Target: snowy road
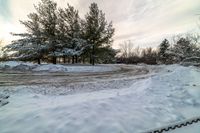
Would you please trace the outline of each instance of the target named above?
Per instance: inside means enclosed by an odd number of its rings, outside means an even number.
[[[0,88],[0,93],[11,96],[6,100],[10,103],[0,108],[0,133],[46,133],[44,132],[62,133],[135,133],[147,131],[149,129],[161,127],[176,122],[200,115],[200,70],[193,67],[184,67],[176,65],[172,66],[123,66],[123,70],[115,73],[104,73],[91,75],[83,74],[77,78],[77,74],[55,76],[51,74],[44,77],[31,78],[29,83],[19,79],[19,77],[15,77],[17,85],[13,84],[2,84]],[[65,80],[68,77],[73,79],[71,84]],[[7,81],[5,77],[1,77],[1,80]],[[13,76],[8,76],[12,81]],[[34,81],[39,84],[34,85]],[[60,83],[55,84],[56,80]],[[172,133],[180,132],[178,130]],[[195,129],[199,129],[197,125]],[[40,84],[45,81],[45,84]],[[190,128],[186,128],[190,131]]]
[[[63,83],[65,84],[69,83],[86,82],[97,81],[101,80],[116,79],[126,78],[126,79],[130,77],[134,77],[137,75],[143,75],[148,73],[151,71],[155,71],[156,67],[138,66],[137,66],[117,65],[118,70],[109,72],[90,72],[74,73],[70,72],[64,73],[58,72],[54,73],[42,72],[27,72],[13,71],[7,70],[9,71],[1,70],[0,73],[0,85],[5,86],[10,86],[15,85],[13,86],[20,85],[24,85],[43,84]]]
[[[149,68],[141,66],[139,67],[133,66],[119,65],[115,67],[117,67],[120,69],[119,70],[108,72],[87,72],[77,73],[67,72],[63,73],[59,72],[52,73],[44,72],[27,72],[13,71],[7,70],[9,71],[1,70],[0,73],[0,80],[1,85],[5,86],[10,85],[10,86],[15,85],[13,86],[20,85],[25,85],[42,84],[61,83],[65,83],[65,84],[69,83],[80,82],[84,82],[104,80],[110,79],[123,78],[130,77],[138,75],[146,74],[150,71]]]
[[[105,72],[98,72],[70,73],[61,73],[33,72],[1,71],[0,74],[0,87],[1,85],[5,89],[15,88],[12,90],[21,89],[31,90],[37,93],[47,94],[54,95],[64,95],[85,92],[89,92],[98,90],[115,89],[119,89],[129,87],[134,82],[138,79],[145,78],[150,75],[160,70],[157,67],[153,66],[152,67],[144,65],[145,66],[135,66],[121,65],[117,65],[118,69],[117,71]]]

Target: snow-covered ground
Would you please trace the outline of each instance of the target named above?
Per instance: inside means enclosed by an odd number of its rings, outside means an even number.
[[[73,66],[62,65],[56,64],[58,65],[50,64],[44,64],[40,65],[31,63],[28,63],[16,61],[8,61],[6,62],[0,62],[0,70],[10,70],[27,71],[44,72],[79,72],[77,73],[84,72],[103,72],[116,71],[118,70],[117,67],[110,65],[104,65],[88,66],[89,65],[82,66],[84,65],[80,66],[77,65]]]
[[[171,66],[162,66],[158,73],[147,74],[149,75],[147,77],[131,79],[135,81],[127,86],[126,84],[126,80],[119,80],[125,83],[124,87],[122,86],[116,89],[115,86],[116,82],[110,85],[110,89],[99,89],[100,82],[96,82],[91,87],[95,88],[95,91],[85,92],[62,95],[49,95],[49,93],[37,93],[28,89],[24,86],[19,90],[20,86],[14,87],[0,87],[0,93],[1,95],[0,100],[5,102],[8,101],[9,103],[0,107],[0,133],[44,133],[46,132],[61,133],[135,133],[147,131],[150,129],[161,127],[176,122],[200,115],[200,69],[193,67],[184,67],[177,65],[173,65]],[[199,127],[194,125],[193,128],[187,130],[179,129],[172,133],[177,133],[185,131],[195,133],[199,133]],[[10,98],[4,98],[9,94]],[[108,80],[112,80],[112,78],[108,77]],[[54,88],[56,93],[58,88]],[[81,88],[81,85],[77,86]],[[129,77],[126,78],[130,80]]]

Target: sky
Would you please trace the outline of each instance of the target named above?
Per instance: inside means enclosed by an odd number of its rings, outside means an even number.
[[[200,20],[199,18],[200,10],[200,0],[55,0],[60,7],[65,7],[68,3],[72,5],[79,10],[80,16],[84,17],[84,15],[88,10],[90,3],[94,2],[98,3],[99,7],[106,15],[107,21],[113,21],[114,26],[116,30],[114,38],[114,42],[113,47],[117,48],[119,44],[125,41],[130,40],[136,45],[143,47],[153,47],[158,45],[164,38],[168,38],[174,35],[183,33],[194,32],[198,32]],[[10,32],[20,33],[25,31],[24,25],[20,25],[19,20],[27,20],[27,14],[34,11],[33,4],[37,4],[38,0],[0,0],[0,39],[4,41],[4,45],[8,43],[14,39],[10,34]]]

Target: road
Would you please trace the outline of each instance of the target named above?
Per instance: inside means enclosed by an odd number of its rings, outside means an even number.
[[[152,66],[142,65],[138,66],[134,65],[117,65],[115,66],[120,68],[117,71],[107,72],[91,73],[93,72],[87,73],[54,73],[40,72],[42,73],[35,72],[31,72],[9,71],[0,71],[0,89],[9,90],[9,91],[13,89],[19,88],[34,91],[34,93],[39,93],[47,95],[64,95],[84,92],[88,92],[100,90],[111,89],[117,89],[126,88],[132,85],[137,79],[146,78],[152,74],[157,72],[159,71],[158,66]]]
[[[89,73],[56,73],[36,72],[30,72],[10,71],[0,71],[0,86],[7,86],[26,85],[45,84],[52,84],[56,83],[56,84],[60,83],[61,84],[65,84],[81,82],[103,81],[104,81],[112,79],[116,79],[131,78],[140,75],[148,74],[151,71],[155,70],[155,67],[139,66],[141,67],[136,66],[120,65],[116,66],[120,68],[118,71],[109,72]]]

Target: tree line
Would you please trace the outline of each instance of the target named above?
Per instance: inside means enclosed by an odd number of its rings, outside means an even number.
[[[114,30],[112,22],[108,23],[103,12],[98,7],[97,3],[92,3],[89,8],[89,12],[85,16],[85,18],[80,18],[79,11],[72,6],[68,4],[66,8],[59,8],[56,2],[52,0],[41,0],[38,5],[34,5],[36,11],[28,15],[28,20],[19,22],[26,27],[26,33],[21,33],[19,34],[13,33],[13,36],[19,36],[20,39],[12,41],[13,42],[2,49],[6,52],[9,59],[21,60],[28,61],[37,61],[39,65],[42,60],[49,62],[50,61],[55,64],[59,61],[73,63],[83,62],[88,62],[94,65],[95,62],[102,63],[112,62],[115,58],[116,52],[111,46],[115,29]]]
[[[141,63],[150,64],[173,64],[180,63],[186,60],[191,61],[199,62],[200,63],[200,35],[188,34],[186,35],[180,35],[174,36],[171,40],[171,42],[165,38],[162,42],[157,48],[150,48],[152,47],[146,48],[140,48],[138,47],[134,48],[134,46],[132,42],[131,41],[127,41],[122,44],[120,44],[120,55],[117,56],[117,61],[118,63],[135,64]]]

